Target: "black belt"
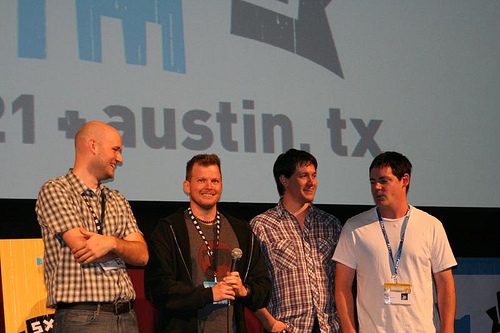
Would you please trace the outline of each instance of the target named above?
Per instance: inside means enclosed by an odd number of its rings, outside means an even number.
[[[113,314],[118,315],[130,312],[133,308],[133,304],[132,300],[127,302],[114,303],[108,302],[110,303],[102,302],[81,302],[71,303],[57,302],[57,309],[65,309],[82,310],[97,311],[98,309],[101,311],[115,313]]]

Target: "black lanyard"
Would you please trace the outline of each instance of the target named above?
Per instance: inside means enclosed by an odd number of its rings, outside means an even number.
[[[214,276],[215,281],[217,277],[217,262],[218,252],[220,237],[221,222],[220,221],[220,215],[218,211],[216,213],[216,244],[214,250],[212,250],[198,222],[191,209],[192,208],[188,208],[188,212],[192,222],[197,230],[207,249],[207,253],[211,262],[211,266]]]
[[[92,207],[87,194],[94,195],[94,194],[91,190],[87,190],[82,193],[82,195],[87,206],[93,217],[96,227],[96,229],[99,234],[103,234],[103,226],[105,214],[105,204],[106,198],[105,194],[103,190],[101,190],[101,218],[99,219],[96,214]]]

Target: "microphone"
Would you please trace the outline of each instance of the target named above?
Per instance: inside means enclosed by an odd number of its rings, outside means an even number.
[[[242,255],[242,250],[239,248],[234,248],[231,252],[232,261],[231,266],[231,272],[236,271],[236,266],[239,260],[241,259]],[[231,300],[229,300],[228,304],[230,307],[233,303],[233,301]]]
[[[234,248],[231,252],[232,261],[231,268],[230,272],[236,271],[236,266],[238,261],[241,259],[242,255],[242,250],[239,248]]]

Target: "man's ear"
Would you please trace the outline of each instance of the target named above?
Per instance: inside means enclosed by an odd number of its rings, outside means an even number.
[[[96,155],[97,153],[97,144],[95,139],[89,139],[87,142],[87,146],[92,155]]]
[[[189,195],[190,193],[190,184],[186,179],[183,183],[183,190],[185,194]]]
[[[402,178],[403,184],[406,188],[409,186],[410,182],[410,175],[407,173],[405,173]]]
[[[280,175],[279,178],[280,183],[282,184],[285,189],[287,189],[288,185],[288,177],[287,179],[284,175]]]

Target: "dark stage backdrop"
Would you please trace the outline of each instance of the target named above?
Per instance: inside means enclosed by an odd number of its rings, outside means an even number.
[[[419,207],[442,221],[452,248],[456,257],[500,257],[500,242],[497,223],[500,215],[500,208],[432,207]],[[42,236],[36,219],[35,208],[35,200],[21,199],[0,199],[0,238],[4,239],[15,238],[38,238]],[[147,239],[160,218],[168,215],[180,208],[187,207],[187,202],[131,201],[131,205],[141,230]],[[268,203],[232,203],[224,202],[219,204],[219,210],[248,221],[258,214],[275,205]],[[337,216],[343,225],[348,218],[369,208],[369,205],[329,205],[319,204],[318,207]]]

